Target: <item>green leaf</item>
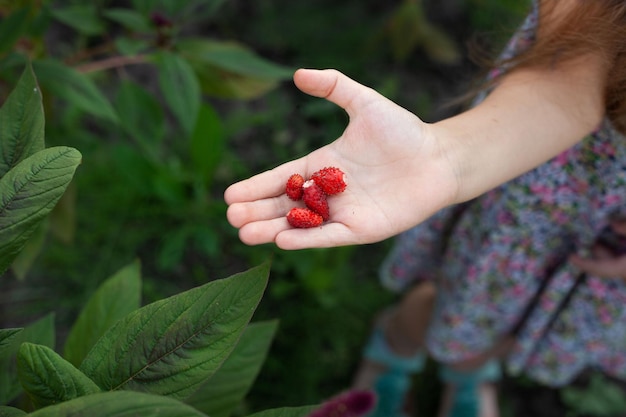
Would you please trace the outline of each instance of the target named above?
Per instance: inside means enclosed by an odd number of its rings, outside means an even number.
[[[52,406],[46,407],[30,414],[29,417],[124,417],[139,416],[162,417],[206,417],[206,415],[179,401],[166,397],[142,393],[122,391],[93,394],[81,397]]]
[[[181,52],[188,57],[192,55],[201,62],[221,69],[233,73],[263,79],[281,80],[289,78],[293,75],[293,70],[279,65],[260,57],[248,48],[235,42],[226,42],[210,40],[202,38],[191,38],[179,42],[177,46]]]
[[[302,406],[300,407],[289,407],[267,410],[250,415],[247,417],[306,417],[318,406]]]
[[[167,103],[186,133],[190,134],[195,126],[201,102],[201,88],[197,77],[192,67],[186,60],[175,54],[168,52],[161,52],[155,56],[155,62],[159,70],[159,84],[164,97]]]
[[[206,188],[210,185],[214,174],[219,164],[222,160],[226,139],[222,123],[218,115],[212,107],[204,103],[200,108],[197,120],[196,125],[191,136],[190,155],[195,174],[204,181]]]
[[[40,151],[25,159],[0,179],[0,273],[6,270],[24,246],[27,240],[52,209],[60,198],[69,184],[77,167],[81,161],[81,154],[77,150],[67,147],[54,147]]]
[[[0,404],[0,417],[20,417],[25,416],[28,414],[26,412],[20,409],[8,406],[1,406]]]
[[[0,54],[11,50],[19,38],[24,35],[25,30],[28,28],[29,15],[30,7],[22,7],[15,11],[14,11],[4,16],[0,23]]]
[[[97,12],[96,6],[92,4],[77,5],[79,4],[61,8],[51,8],[50,12],[54,18],[66,25],[83,34],[91,36],[100,34],[104,32],[105,28],[104,24],[100,19]]]
[[[269,322],[252,323],[247,328],[233,352],[215,374],[207,381],[191,396],[184,402],[213,417],[228,417],[244,398],[257,376],[263,364],[276,331],[278,323],[274,321]]]
[[[146,16],[141,14],[134,10],[123,8],[111,8],[103,11],[103,15],[107,18],[120,24],[129,30],[136,32],[149,32],[153,30]]]
[[[144,146],[153,148],[155,144],[161,141],[165,133],[165,117],[161,106],[157,99],[139,85],[130,81],[125,81],[121,83],[115,102],[115,106],[118,111],[122,129],[134,139]]]
[[[228,278],[214,281],[163,300],[148,305],[132,313],[106,332],[90,352],[81,366],[81,370],[105,390],[127,389],[163,395],[179,399],[186,398],[196,390],[200,384],[216,371],[234,348],[261,298],[268,280],[269,264],[264,264],[245,272],[236,274]]]
[[[15,276],[19,281],[24,280],[35,260],[41,251],[47,234],[48,219],[44,219],[35,230],[22,249],[13,261],[11,265],[11,269]]]
[[[51,235],[68,245],[73,243],[76,229],[76,215],[77,187],[74,181],[72,181],[59,201],[48,217],[49,229]]]
[[[25,342],[36,343],[50,347],[54,347],[55,339],[54,315],[50,314],[26,327],[20,332],[12,336],[10,340],[7,340],[7,344],[4,348],[0,349],[0,376],[0,404],[9,404],[22,390],[17,374],[16,356],[21,344]]]
[[[132,0],[132,4],[133,8],[139,11],[144,14],[148,15],[150,13],[155,10],[156,6],[155,7],[156,0]]]
[[[395,9],[387,23],[386,27],[391,44],[391,50],[395,58],[400,61],[405,61],[416,48],[421,47],[433,61],[443,64],[455,64],[460,60],[461,54],[452,38],[445,32],[438,28],[428,21],[422,2],[412,1],[405,1]]]
[[[233,42],[222,42],[204,39],[187,39],[180,41],[177,45],[181,54],[190,64],[198,76],[203,92],[207,94],[220,97],[245,99],[257,97],[274,88],[280,81],[291,78],[294,70],[273,63],[260,57],[246,47]]]
[[[8,329],[0,329],[0,356],[3,351],[11,346],[12,341],[19,333],[23,331],[23,328],[12,328]]]
[[[40,408],[86,395],[100,392],[98,386],[85,375],[55,352],[51,348],[31,343],[22,343],[17,356],[18,376],[21,383],[36,408]]]
[[[41,94],[30,63],[23,72],[16,86],[0,109],[0,139],[1,143],[0,150],[0,177],[4,176],[7,172],[21,161],[44,148],[44,114]]]
[[[117,322],[140,307],[141,293],[141,268],[139,260],[123,268],[102,283],[86,304],[70,331],[66,340],[64,351],[64,357],[75,366],[79,366],[89,351],[106,331]]]
[[[573,415],[580,415],[584,416],[591,415],[600,417],[604,416],[608,417],[626,414],[626,397],[621,387],[615,383],[610,381],[599,373],[594,373],[590,379],[587,388],[567,387],[560,391],[561,399]]]
[[[118,123],[118,117],[112,105],[97,87],[95,83],[85,75],[57,61],[50,59],[33,61],[33,65],[36,74],[42,86],[43,86],[54,95],[65,100],[79,109],[104,120],[108,122]]]
[[[120,54],[128,56],[135,56],[150,49],[151,45],[147,40],[141,39],[137,39],[129,37],[122,36],[118,36],[114,41],[116,49],[118,50]]]

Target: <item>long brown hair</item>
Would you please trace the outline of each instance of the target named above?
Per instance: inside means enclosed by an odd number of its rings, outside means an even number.
[[[626,133],[626,0],[580,0],[563,15],[552,13],[557,3],[563,0],[541,0],[540,5],[540,35],[530,47],[506,64],[512,67],[553,67],[559,63],[591,53],[606,61],[607,74],[605,88],[605,102],[606,114],[616,128],[622,133]]]

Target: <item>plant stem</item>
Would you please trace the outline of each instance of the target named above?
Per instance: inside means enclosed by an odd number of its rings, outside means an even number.
[[[87,73],[99,71],[131,65],[142,64],[148,61],[148,55],[137,55],[135,56],[116,56],[97,61],[87,63],[75,67],[76,70],[82,73]]]

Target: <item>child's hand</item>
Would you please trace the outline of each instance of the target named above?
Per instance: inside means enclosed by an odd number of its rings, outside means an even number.
[[[584,272],[597,277],[614,278],[619,278],[626,279],[626,254],[620,253],[625,249],[621,247],[619,252],[616,252],[615,248],[610,248],[603,244],[598,243],[591,249],[591,256],[587,257],[583,257],[579,255],[572,255],[569,260],[576,266]],[[616,236],[626,237],[626,221],[621,220],[610,223],[612,230]]]
[[[246,245],[273,242],[283,249],[296,249],[370,243],[388,238],[421,222],[436,211],[453,202],[457,193],[458,181],[444,149],[429,132],[429,126],[414,115],[370,89],[333,70],[298,70],[294,76],[295,84],[305,93],[326,99],[344,108],[350,118],[347,128],[338,139],[304,157],[230,186],[225,192],[225,200],[229,206],[227,216],[230,223],[240,229],[240,238]],[[287,222],[285,215],[294,204],[285,194],[285,183],[291,174],[298,173],[306,177],[326,166],[338,166],[346,175],[347,188],[343,193],[329,197],[330,221],[319,227],[308,229],[294,229]]]
[[[619,278],[626,279],[626,255],[616,256],[610,256],[599,258],[594,257],[590,258],[582,257],[579,255],[572,255],[571,262],[584,272],[597,277],[614,278]]]

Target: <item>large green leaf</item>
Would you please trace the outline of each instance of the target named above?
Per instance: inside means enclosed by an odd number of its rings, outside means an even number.
[[[136,141],[142,146],[145,152],[154,152],[155,144],[159,143],[163,138],[165,133],[165,116],[161,105],[155,97],[139,85],[131,81],[123,81],[120,84],[115,101],[115,105],[119,115],[120,122],[120,127]]]
[[[99,387],[85,375],[50,348],[45,346],[31,343],[23,343],[19,349],[17,357],[18,375],[20,382],[36,408],[39,408],[73,399],[81,396],[100,392]]]
[[[190,151],[190,156],[195,176],[204,182],[206,188],[208,189],[216,170],[222,160],[226,142],[226,137],[222,123],[217,113],[212,107],[207,104],[203,104],[200,108],[199,115],[197,119],[196,125],[191,136]]]
[[[82,156],[77,150],[67,147],[54,147],[48,149],[44,149],[25,159],[12,169],[0,179],[0,273],[4,272],[15,258],[33,232],[55,205],[62,195],[72,179],[75,171],[81,160]]]
[[[112,105],[91,79],[84,74],[55,60],[49,59],[33,61],[34,69],[40,83],[44,87],[54,95],[65,100],[79,109],[109,122],[118,123],[118,117]]]
[[[289,407],[267,410],[252,414],[247,417],[306,417],[318,406],[303,406],[301,407]]]
[[[232,351],[250,319],[265,289],[269,272],[269,264],[264,264],[248,271],[234,275],[229,278],[214,281],[163,300],[148,305],[132,313],[105,333],[82,363],[81,370],[105,390],[127,389],[153,393],[180,399],[186,398],[196,390],[198,386],[215,372]]]
[[[51,314],[26,327],[20,332],[12,336],[8,343],[4,348],[0,350],[0,404],[7,404],[17,396],[22,390],[17,374],[16,356],[21,344],[25,342],[36,343],[50,347],[54,347],[55,339],[54,316]]]
[[[0,354],[2,354],[2,351],[10,346],[11,346],[12,341],[16,336],[18,334],[24,330],[21,328],[12,328],[8,329],[0,329]]]
[[[0,417],[20,417],[25,416],[28,414],[26,412],[20,409],[14,407],[6,406],[0,406]]]
[[[9,170],[24,159],[45,148],[44,139],[44,114],[41,94],[31,66],[29,64],[22,74],[15,88],[0,109],[0,177],[4,176]]]
[[[77,320],[72,327],[66,340],[64,351],[64,357],[75,366],[79,366],[89,351],[106,331],[117,322],[140,307],[141,295],[141,276],[139,260],[123,268],[104,282],[91,297],[81,312]]]
[[[278,82],[292,77],[293,70],[273,63],[257,55],[246,47],[234,42],[223,42],[204,39],[192,38],[180,41],[177,45],[181,54],[192,66],[199,78],[203,92],[210,95],[221,97],[247,99],[257,97],[274,88]]]
[[[276,321],[250,324],[242,336],[234,351],[215,374],[207,381],[191,396],[185,402],[213,417],[228,417],[244,398],[257,376],[264,362],[278,325]]]
[[[131,417],[139,416],[162,417],[206,417],[206,415],[179,401],[167,397],[135,392],[120,391],[88,395],[56,405],[43,408],[28,415],[32,417]]]
[[[452,38],[444,31],[433,25],[427,18],[424,8],[423,2],[413,1],[405,1],[397,7],[389,19],[386,26],[391,43],[391,51],[396,59],[402,61],[406,60],[416,47],[421,47],[433,61],[443,64],[457,64],[461,58],[461,53]]]
[[[136,32],[148,32],[153,29],[149,21],[145,15],[131,9],[121,8],[111,8],[103,11],[103,15],[107,18],[119,23],[127,29]]]
[[[99,17],[97,7],[93,4],[77,4],[64,7],[63,8],[55,7],[50,8],[51,15],[61,22],[81,33],[88,35],[98,35],[104,32],[105,26]]]
[[[186,60],[175,54],[165,51],[155,55],[155,60],[156,64],[159,69],[159,82],[160,88],[167,103],[186,133],[190,134],[196,123],[201,102],[201,90],[199,81],[192,67]]]

